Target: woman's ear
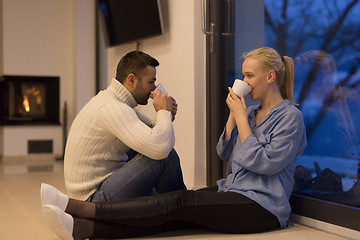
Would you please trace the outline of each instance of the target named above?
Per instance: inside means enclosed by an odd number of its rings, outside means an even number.
[[[268,73],[267,80],[270,84],[271,83],[275,81],[276,75],[275,71],[274,70],[270,70]]]

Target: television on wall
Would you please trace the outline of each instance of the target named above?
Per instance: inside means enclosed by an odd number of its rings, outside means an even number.
[[[137,41],[142,39],[159,35],[163,33],[161,12],[159,0],[98,0],[98,7],[102,16],[106,43],[110,47],[130,42]]]

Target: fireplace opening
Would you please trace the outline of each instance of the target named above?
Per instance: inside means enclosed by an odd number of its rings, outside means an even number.
[[[60,124],[59,117],[59,76],[19,76],[7,75],[0,77],[0,125],[34,125],[39,124],[58,125]]]

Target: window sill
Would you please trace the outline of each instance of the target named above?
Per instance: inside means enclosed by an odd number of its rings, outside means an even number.
[[[348,206],[314,198],[293,193],[290,198],[290,202],[292,209],[292,213],[302,216],[332,224],[351,229],[358,231],[360,231],[360,208]]]

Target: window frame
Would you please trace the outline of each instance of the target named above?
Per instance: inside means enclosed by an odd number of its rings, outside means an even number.
[[[292,193],[290,200],[290,204],[292,209],[292,213],[325,222],[340,226],[358,231],[360,231],[360,208],[350,206],[336,203],[315,198],[301,195],[300,194]]]

